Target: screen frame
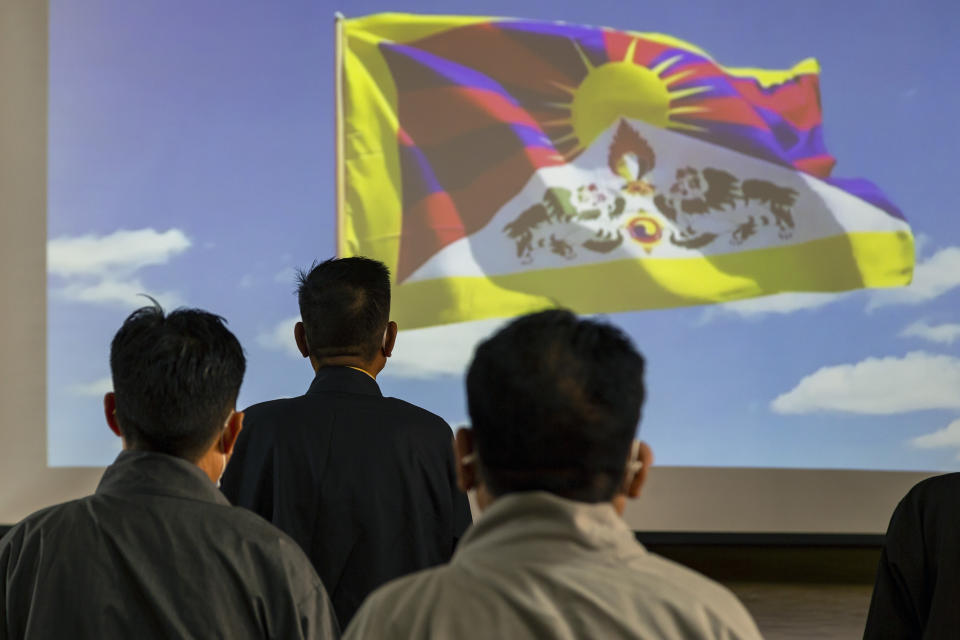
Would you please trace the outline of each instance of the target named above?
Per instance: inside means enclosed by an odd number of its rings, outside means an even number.
[[[0,76],[4,82],[0,113],[0,193],[4,194],[0,224],[0,296],[9,303],[0,318],[0,380],[0,488],[0,524],[11,524],[40,508],[93,493],[104,469],[96,467],[48,467],[46,417],[47,342],[46,323],[46,255],[48,43],[48,2],[13,2],[0,4]],[[635,531],[686,532],[699,536],[713,534],[799,534],[874,535],[883,533],[895,505],[913,484],[936,473],[800,469],[665,467],[653,469],[641,499],[630,503],[624,518]],[[56,367],[55,355],[48,361]]]

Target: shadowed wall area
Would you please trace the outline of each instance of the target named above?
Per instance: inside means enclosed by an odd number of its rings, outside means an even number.
[[[788,640],[805,638],[842,639],[860,637],[864,627],[882,542],[882,536],[857,536],[701,535],[698,540],[683,534],[646,533],[636,536],[648,549],[703,573],[723,583],[739,597],[754,617],[764,637],[773,640]]]

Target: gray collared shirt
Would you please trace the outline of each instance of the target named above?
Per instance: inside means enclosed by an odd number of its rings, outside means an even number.
[[[27,638],[335,638],[340,634],[327,595],[308,559],[291,539],[255,514],[231,505],[198,467],[184,460],[160,454],[126,451],[106,470],[94,495],[46,509],[27,517],[0,540],[0,640]]]
[[[410,639],[423,638],[492,639],[669,638],[752,639],[761,637],[752,618],[735,596],[724,587],[691,570],[646,551],[610,505],[572,502],[546,493],[533,492],[500,497],[464,536],[450,564],[396,580],[371,594],[349,626],[345,638]]]

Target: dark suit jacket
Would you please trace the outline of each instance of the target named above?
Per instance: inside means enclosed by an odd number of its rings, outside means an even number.
[[[944,638],[960,638],[960,473],[951,473],[922,481],[912,488],[897,506],[889,524],[878,570],[864,637],[869,639]]]
[[[384,398],[376,382],[363,372],[346,367],[321,368],[305,396],[262,403],[246,409],[244,428],[222,481],[222,490],[233,503],[254,510],[290,535],[307,552],[329,593],[342,628],[346,626],[366,595],[390,579],[448,561],[458,540],[471,521],[468,500],[456,487],[451,428],[440,417],[396,398]]]

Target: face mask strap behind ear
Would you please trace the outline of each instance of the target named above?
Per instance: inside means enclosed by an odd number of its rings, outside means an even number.
[[[384,356],[389,358],[391,356],[387,351],[387,342],[389,334],[390,322],[389,324],[389,320],[387,324],[384,331],[381,342],[381,352]]]
[[[229,417],[227,422],[224,426],[218,439],[219,444],[221,451],[220,451],[222,463],[220,472],[216,483],[216,485],[220,489],[222,480],[227,464],[227,456],[225,452],[225,447],[223,439],[227,426],[229,423]],[[232,412],[230,418],[234,415]]]
[[[634,440],[631,447],[631,450],[627,465],[627,486],[632,483],[637,474],[643,469],[643,462],[637,458],[640,452],[640,441]]]

